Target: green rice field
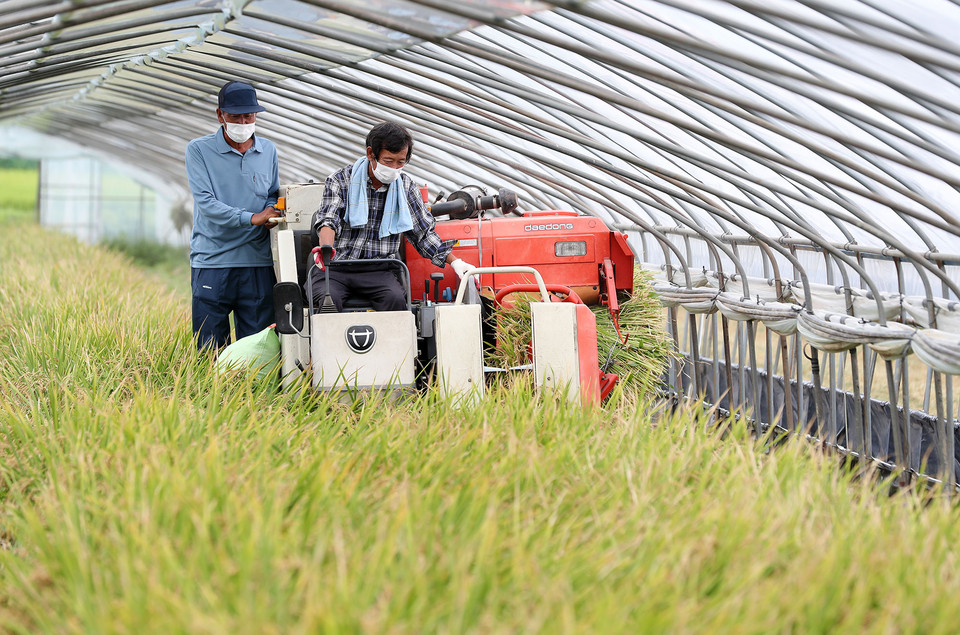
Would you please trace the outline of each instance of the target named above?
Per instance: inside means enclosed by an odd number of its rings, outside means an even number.
[[[462,411],[431,392],[398,402],[334,403],[303,388],[279,394],[247,377],[218,375],[190,343],[189,297],[140,270],[118,252],[85,245],[8,218],[0,225],[0,632],[29,633],[954,633],[960,622],[957,506],[939,492],[904,490],[891,497],[886,483],[847,471],[805,441],[792,440],[774,449],[736,425],[716,427],[696,408],[678,412],[624,394],[599,411],[580,411],[516,384],[494,388],[481,405]]]
[[[22,160],[7,159],[0,161],[0,221],[9,221],[14,222],[36,220],[36,204],[39,173],[36,164]]]

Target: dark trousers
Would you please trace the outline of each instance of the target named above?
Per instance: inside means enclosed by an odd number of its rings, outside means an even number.
[[[371,307],[376,311],[394,311],[406,309],[407,303],[403,288],[394,272],[381,270],[360,272],[341,270],[331,267],[330,272],[330,294],[338,312],[343,311],[344,303],[353,300]],[[315,269],[313,273],[312,286],[312,293],[314,300],[314,309],[318,310],[322,304],[325,292],[324,272]]]
[[[229,342],[230,333],[229,314],[233,311],[235,332],[238,339],[260,332],[274,322],[273,300],[274,272],[272,266],[258,267],[210,268],[192,268],[192,299],[193,331],[199,349],[209,346],[221,347]]]

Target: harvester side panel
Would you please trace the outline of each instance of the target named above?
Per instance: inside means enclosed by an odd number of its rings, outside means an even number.
[[[480,304],[437,305],[435,326],[437,355],[436,360],[436,376],[440,384],[442,394],[446,396],[460,396],[464,402],[474,403],[482,398],[484,393],[484,378]]]
[[[617,232],[611,232],[610,256],[615,268],[615,282],[618,290],[632,293],[633,289],[634,261],[634,254],[627,241],[625,234]]]
[[[313,371],[313,385],[316,390],[389,389],[413,387],[415,380],[415,360],[417,352],[417,339],[415,317],[411,311],[398,311],[331,313],[317,313],[311,318]],[[362,354],[351,349],[351,341],[355,347],[370,345]]]
[[[310,362],[310,352],[309,339],[296,334],[280,334],[281,354],[281,381],[284,388],[289,387],[302,373],[301,368],[307,367]],[[287,229],[281,230],[273,229],[271,233],[272,249],[276,276],[278,282],[293,282],[301,285],[298,275],[297,252],[295,248],[295,230]],[[309,322],[304,320],[304,335],[309,335]],[[303,310],[305,318],[307,312]]]
[[[578,366],[580,390],[580,405],[598,405],[600,401],[600,381],[598,339],[595,314],[588,306],[581,304],[575,304],[576,312],[578,352]]]
[[[578,355],[578,331],[576,323],[576,306],[571,303],[556,303],[534,302],[530,304],[531,312],[531,322],[533,365],[536,384],[545,389],[554,389],[564,391],[568,400],[574,403],[580,403],[580,379]]]

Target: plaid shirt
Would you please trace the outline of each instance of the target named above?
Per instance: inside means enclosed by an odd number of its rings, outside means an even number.
[[[363,227],[352,228],[346,220],[349,185],[353,167],[352,163],[327,177],[321,206],[314,215],[313,222],[314,231],[318,232],[323,227],[331,227],[336,233],[335,247],[336,253],[334,260],[351,259],[378,259],[396,257],[399,252],[401,235],[390,235],[379,239],[379,231],[387,196],[387,188],[373,189],[371,182],[367,180],[368,222]],[[444,241],[434,232],[435,220],[424,205],[420,191],[409,176],[401,173],[414,228],[403,234],[423,257],[430,259],[433,264],[442,268],[454,244],[452,240]]]

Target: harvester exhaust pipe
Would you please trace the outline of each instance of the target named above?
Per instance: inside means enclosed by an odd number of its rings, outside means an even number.
[[[500,189],[496,195],[487,196],[486,191],[477,186],[467,186],[460,190],[450,194],[445,202],[436,203],[431,206],[430,211],[434,216],[449,215],[451,219],[459,220],[477,217],[481,211],[499,208],[504,215],[514,213],[520,203],[516,192],[506,189]]]

